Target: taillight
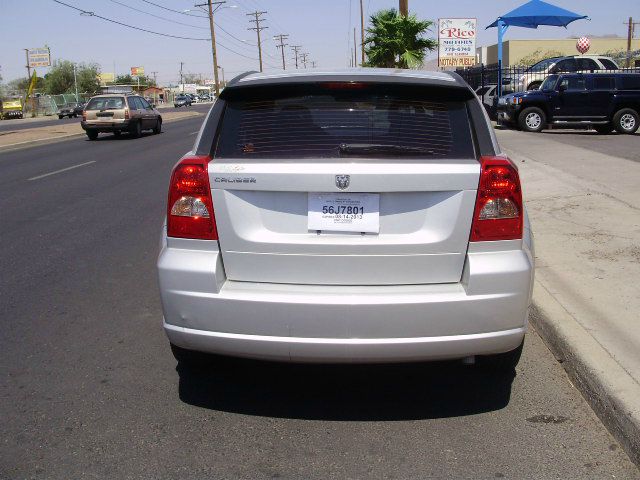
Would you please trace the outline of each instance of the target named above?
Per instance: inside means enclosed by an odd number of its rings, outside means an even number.
[[[124,119],[130,119],[130,113],[129,109],[125,109],[124,114]]]
[[[517,168],[507,157],[481,157],[481,171],[470,238],[471,242],[522,239],[523,216],[522,193]]]
[[[218,238],[213,208],[207,168],[210,158],[206,156],[184,157],[174,168],[169,189],[167,213],[167,235],[172,237],[214,240]]]
[[[86,111],[84,110],[83,109],[82,116],[82,120],[85,121],[86,121],[87,117]]]

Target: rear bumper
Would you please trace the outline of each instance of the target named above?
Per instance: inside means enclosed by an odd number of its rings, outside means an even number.
[[[91,123],[84,121],[81,122],[81,127],[86,131],[106,132],[123,131],[128,131],[131,126],[131,122],[128,120],[120,122]]]
[[[489,242],[471,245],[460,283],[425,285],[358,286],[321,285],[300,285],[236,282],[226,280],[217,242],[170,239],[168,246],[164,237],[158,262],[159,282],[164,314],[164,329],[171,343],[187,349],[242,357],[301,362],[400,362],[459,358],[505,352],[516,348],[524,338],[533,279],[533,258],[527,241]]]

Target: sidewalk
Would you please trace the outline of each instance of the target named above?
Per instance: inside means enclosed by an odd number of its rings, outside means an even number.
[[[522,178],[524,194],[535,238],[536,258],[536,280],[532,321],[556,355],[562,361],[572,379],[610,430],[622,443],[634,462],[640,463],[640,162],[618,158],[567,144],[554,135],[534,134],[499,129],[497,135],[502,148],[519,166]],[[602,140],[615,142],[616,136],[608,136]],[[637,139],[640,161],[640,135]]]

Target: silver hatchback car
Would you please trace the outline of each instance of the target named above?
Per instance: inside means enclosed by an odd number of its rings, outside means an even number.
[[[518,169],[500,150],[484,109],[472,90],[454,73],[379,69],[358,69],[345,71],[245,74],[231,81],[210,110],[192,150],[175,165],[170,182],[166,222],[162,233],[158,269],[165,330],[178,361],[189,361],[204,353],[296,362],[402,362],[464,358],[469,364],[478,356],[511,369],[518,361],[525,335],[534,271],[532,236],[523,204]]]

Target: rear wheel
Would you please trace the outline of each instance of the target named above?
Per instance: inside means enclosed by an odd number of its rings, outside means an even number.
[[[530,132],[540,132],[544,127],[546,123],[546,117],[543,111],[536,107],[530,107],[524,109],[520,114],[518,118],[518,122],[520,127],[524,130]]]
[[[133,138],[139,138],[141,135],[142,131],[140,122],[136,122],[133,127],[131,131],[131,134]]]
[[[593,127],[596,132],[600,134],[608,134],[612,132],[614,127],[610,124],[606,124],[604,125],[594,125]]]
[[[158,119],[154,128],[153,131],[154,134],[160,134],[161,132],[162,124],[162,120],[160,119]]]
[[[627,134],[631,134],[635,133],[640,126],[640,118],[637,112],[630,108],[624,108],[615,113],[613,120],[613,125],[616,130],[620,133]]]
[[[213,356],[200,352],[188,350],[170,343],[172,353],[177,362],[182,365],[189,367],[193,367],[202,366],[212,362]]]
[[[121,133],[120,131],[114,131],[113,133],[115,137],[120,137]]]
[[[524,339],[523,342],[514,350],[507,352],[498,354],[480,357],[479,362],[482,365],[494,370],[507,371],[515,369],[519,362],[523,351]]]
[[[86,134],[90,141],[91,140],[96,140],[98,137],[98,133],[99,132],[90,130],[86,132]]]
[[[63,119],[64,117],[64,115],[58,115],[59,120],[60,119]]]

